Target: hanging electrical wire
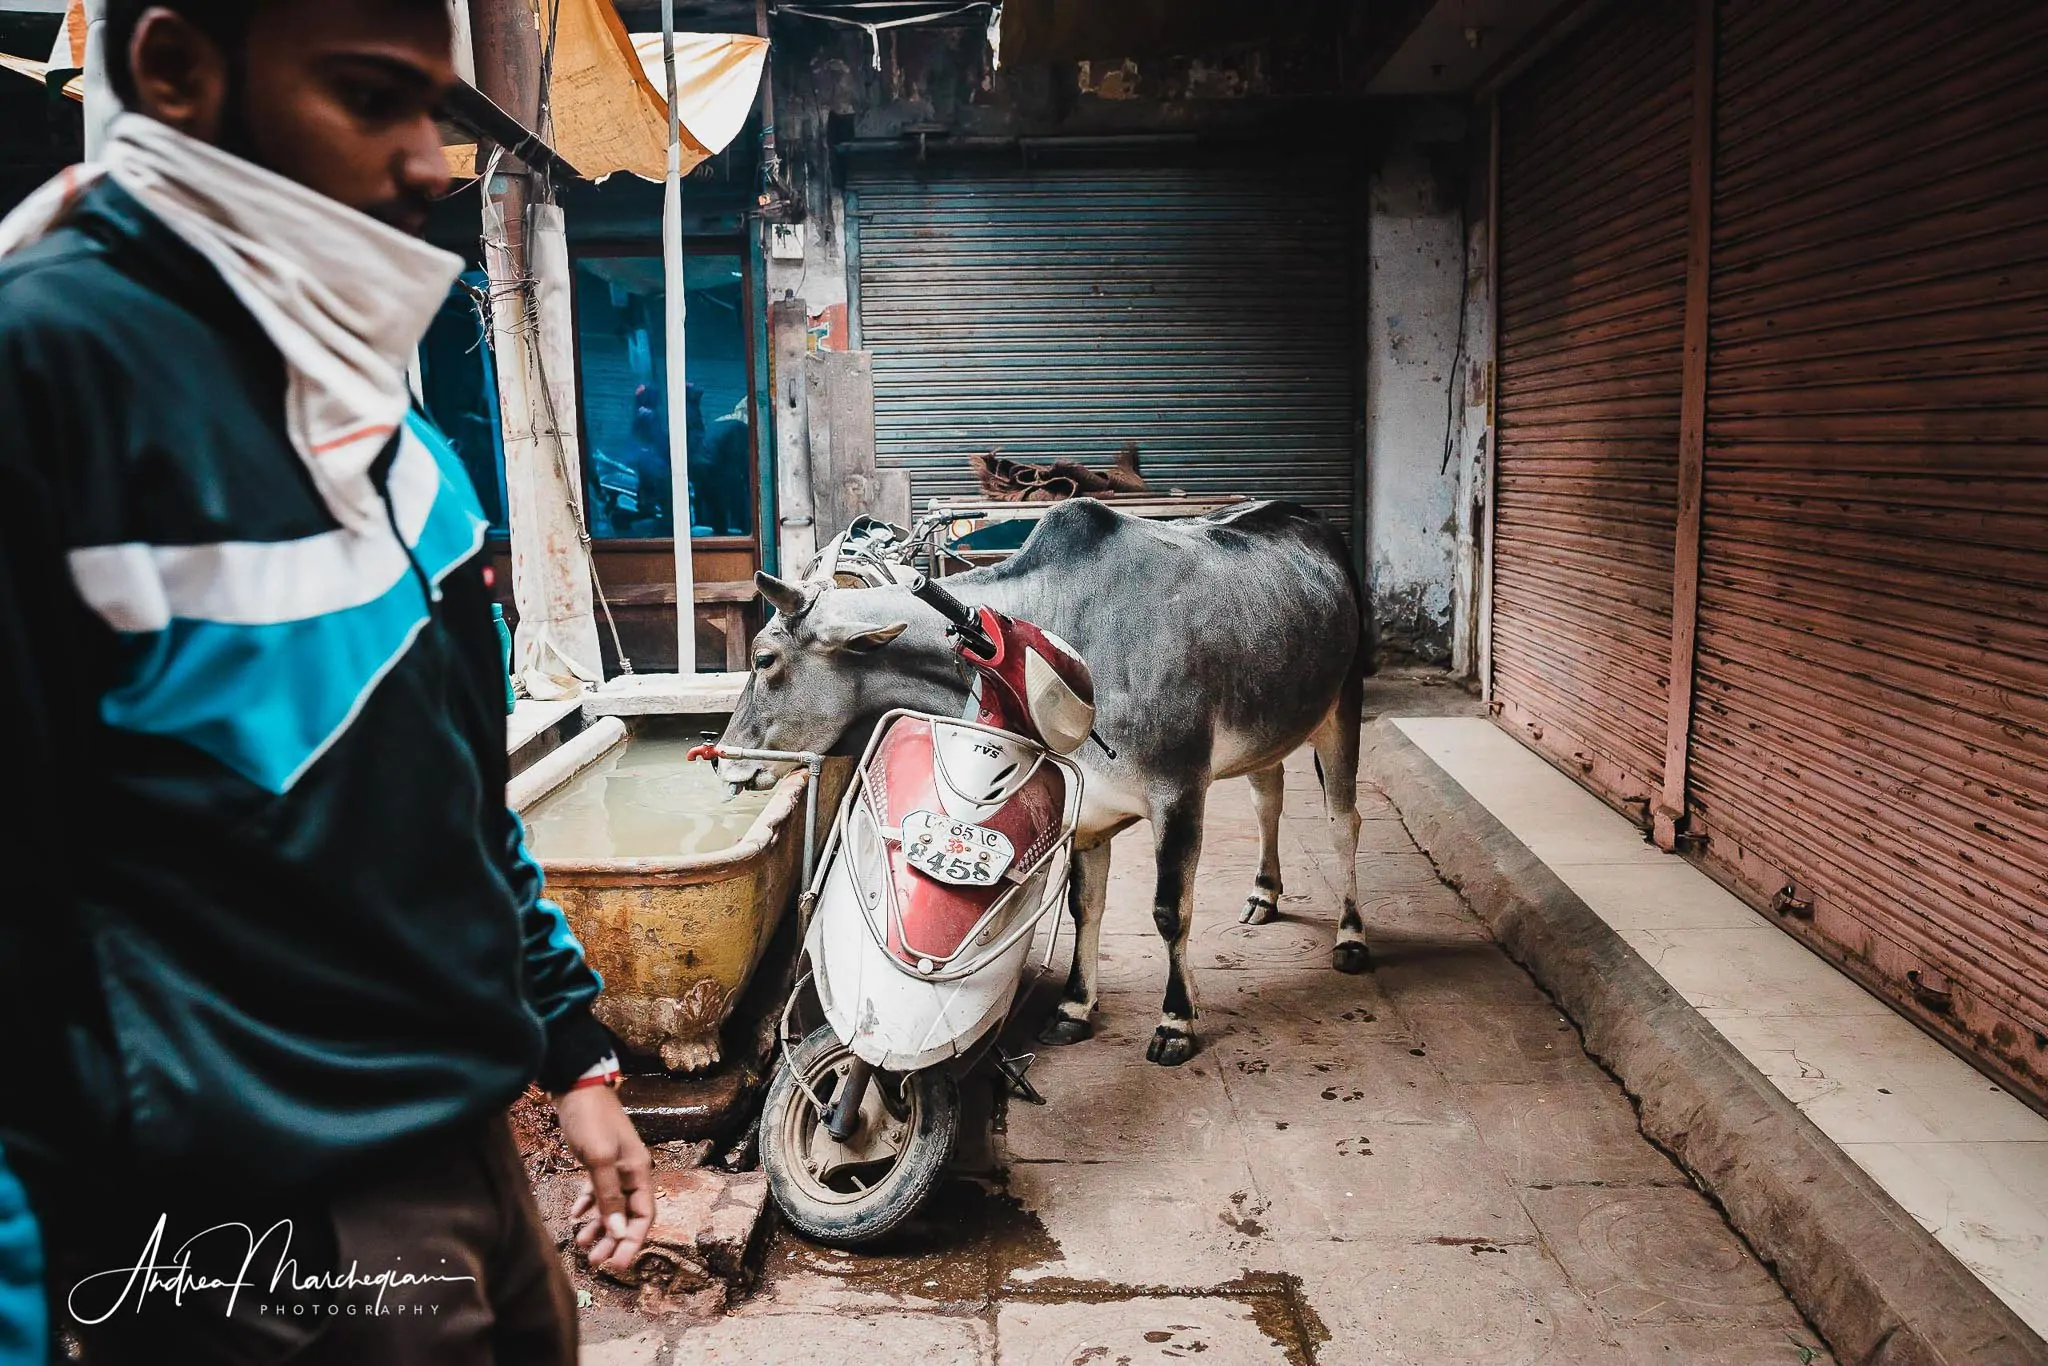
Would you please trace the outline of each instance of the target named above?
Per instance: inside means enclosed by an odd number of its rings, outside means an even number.
[[[532,358],[540,388],[545,424],[531,435],[549,445],[556,474],[561,483],[597,603],[602,611],[622,675],[635,672],[622,642],[596,560],[594,544],[579,489],[568,468],[565,439],[546,366],[538,312],[538,283],[528,261],[516,278],[502,281],[494,280],[483,294],[486,330],[495,333],[500,307],[510,305],[510,317],[517,321],[505,330],[518,338],[521,349]],[[490,185],[505,154],[503,147],[494,147],[481,179],[484,185]],[[486,238],[486,250],[496,249],[505,259],[512,259],[509,241],[493,242]],[[533,234],[529,225],[523,225],[529,254]],[[547,86],[542,83],[542,110],[546,108]]]

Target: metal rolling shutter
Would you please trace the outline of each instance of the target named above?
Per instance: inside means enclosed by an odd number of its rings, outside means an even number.
[[[1723,7],[1719,56],[1707,430],[1696,697],[1691,736],[1692,829],[1709,837],[1704,857],[1765,901],[1776,895],[1788,928],[2038,1100],[2048,1094],[2048,245],[2048,7],[2036,3],[1799,5],[1743,0]]]
[[[1662,777],[1666,739],[1686,254],[1693,7],[1678,0],[1613,6],[1502,93],[1501,100],[1497,473],[1493,605],[1493,694],[1506,724],[1641,821]]]
[[[966,458],[999,447],[1011,458],[1108,463],[1127,440],[1138,443],[1143,471],[1155,488],[1284,498],[1306,503],[1348,528],[1354,488],[1354,360],[1348,217],[1328,175],[1226,167],[1152,168],[1016,167],[971,162],[922,168],[861,166],[852,180],[857,234],[860,345],[874,355],[877,466],[911,472],[914,499],[978,491]]]

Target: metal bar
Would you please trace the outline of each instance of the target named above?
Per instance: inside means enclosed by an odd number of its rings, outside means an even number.
[[[843,221],[842,244],[847,309],[848,349],[855,351],[863,350],[863,333],[861,319],[861,246],[860,223],[861,194],[857,187],[849,185],[843,193]]]
[[[822,778],[823,760],[820,755],[810,754],[805,759],[807,774],[806,823],[803,873],[803,886],[808,893],[813,881],[816,857],[816,829],[819,786]]]
[[[543,139],[477,87],[461,81],[449,94],[445,102],[444,111],[449,120],[481,139],[497,144],[531,168],[545,170],[556,179],[581,178],[581,174]],[[494,42],[488,45],[490,51],[499,50]]]
[[[750,336],[752,413],[756,472],[756,535],[762,568],[771,574],[780,572],[779,498],[776,482],[776,450],[773,397],[774,383],[771,355],[772,333],[764,242],[766,223],[756,216],[748,244],[748,274],[750,305],[747,327]]]
[[[678,675],[693,676],[697,666],[692,515],[688,472],[687,310],[681,202],[681,128],[677,96],[674,0],[661,0],[668,143],[664,184],[662,238],[663,243],[668,441],[671,469],[672,523],[677,601]]]
[[[806,833],[803,880],[802,885],[807,892],[811,890],[815,860],[815,837],[818,791],[826,756],[812,751],[781,751],[727,747],[713,743],[699,746],[691,750],[686,757],[693,761],[731,759],[758,762],[801,764],[807,773]]]
[[[779,183],[780,164],[774,102],[774,50],[772,42],[764,62],[759,96],[762,127],[760,137],[761,173],[761,207]],[[755,0],[755,34],[764,40],[772,40],[769,0]]]
[[[83,11],[86,28],[83,91],[84,156],[89,161],[98,159],[104,145],[108,126],[120,109],[107,74],[108,56],[105,50],[106,0],[84,0]],[[126,53],[117,59],[126,62]]]
[[[1713,143],[1716,0],[1697,0],[1695,12],[1689,220],[1673,591],[1672,629],[1666,740],[1662,789],[1653,811],[1653,837],[1659,848],[1673,852],[1686,812],[1701,554],[1701,526],[1708,359],[1708,313],[1712,242]]]
[[[1484,701],[1493,701],[1493,638],[1495,571],[1494,539],[1498,500],[1498,453],[1499,435],[1498,402],[1500,355],[1501,112],[1497,95],[1487,101],[1489,122],[1488,207],[1488,254],[1487,275],[1489,303],[1486,447],[1481,474],[1485,490],[1481,553],[1482,582],[1479,593],[1477,637],[1478,675]]]
[[[955,136],[925,133],[891,138],[867,138],[851,139],[834,144],[833,151],[840,155],[878,155],[945,152],[1017,152],[1155,147],[1164,146],[1195,146],[1203,140],[1198,134],[1183,133],[1008,137],[972,135]]]

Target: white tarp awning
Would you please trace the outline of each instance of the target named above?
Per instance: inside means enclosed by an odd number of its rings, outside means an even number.
[[[768,41],[752,35],[678,32],[674,37],[680,119],[687,135],[712,154],[721,151],[737,137],[751,111],[767,57]],[[661,34],[632,34],[632,40],[650,84],[659,92],[666,91]]]
[[[668,128],[660,39],[628,35],[611,0],[561,0],[554,54],[549,139],[562,156],[586,176],[596,179],[622,170],[656,182],[665,176]],[[751,110],[766,58],[767,40],[749,34],[676,34],[679,118],[682,126],[682,168],[685,173],[731,143]]]

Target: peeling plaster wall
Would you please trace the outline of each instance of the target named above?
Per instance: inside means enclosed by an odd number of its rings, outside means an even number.
[[[1488,573],[1493,487],[1492,381],[1495,361],[1492,262],[1488,177],[1490,129],[1475,118],[1466,195],[1466,332],[1458,383],[1454,465],[1458,473],[1451,668],[1460,678],[1481,679],[1490,609]]]
[[[1459,493],[1469,453],[1452,387],[1466,367],[1458,356],[1461,277],[1467,260],[1464,205],[1469,164],[1464,107],[1450,101],[1416,100],[1380,103],[1380,144],[1369,192],[1366,354],[1368,571],[1382,663],[1451,664],[1461,514]],[[1470,544],[1469,502],[1464,513],[1466,544]],[[1472,353],[1475,337],[1467,335],[1464,350]]]
[[[1451,99],[1344,100],[1257,49],[1212,59],[1125,59],[991,66],[983,34],[974,26],[885,32],[875,68],[864,35],[785,22],[777,31],[776,110],[787,177],[807,212],[805,259],[767,262],[771,298],[800,297],[819,326],[843,317],[848,298],[843,186],[834,144],[922,131],[977,138],[1248,130],[1286,146],[1324,142],[1333,175],[1347,162],[1371,167],[1362,246],[1366,279],[1361,382],[1366,415],[1367,519],[1365,556],[1381,659],[1472,667],[1484,497],[1486,265],[1483,214],[1463,207],[1484,201],[1483,127],[1468,144],[1466,106]],[[1460,272],[1471,263],[1464,358],[1457,361]]]

